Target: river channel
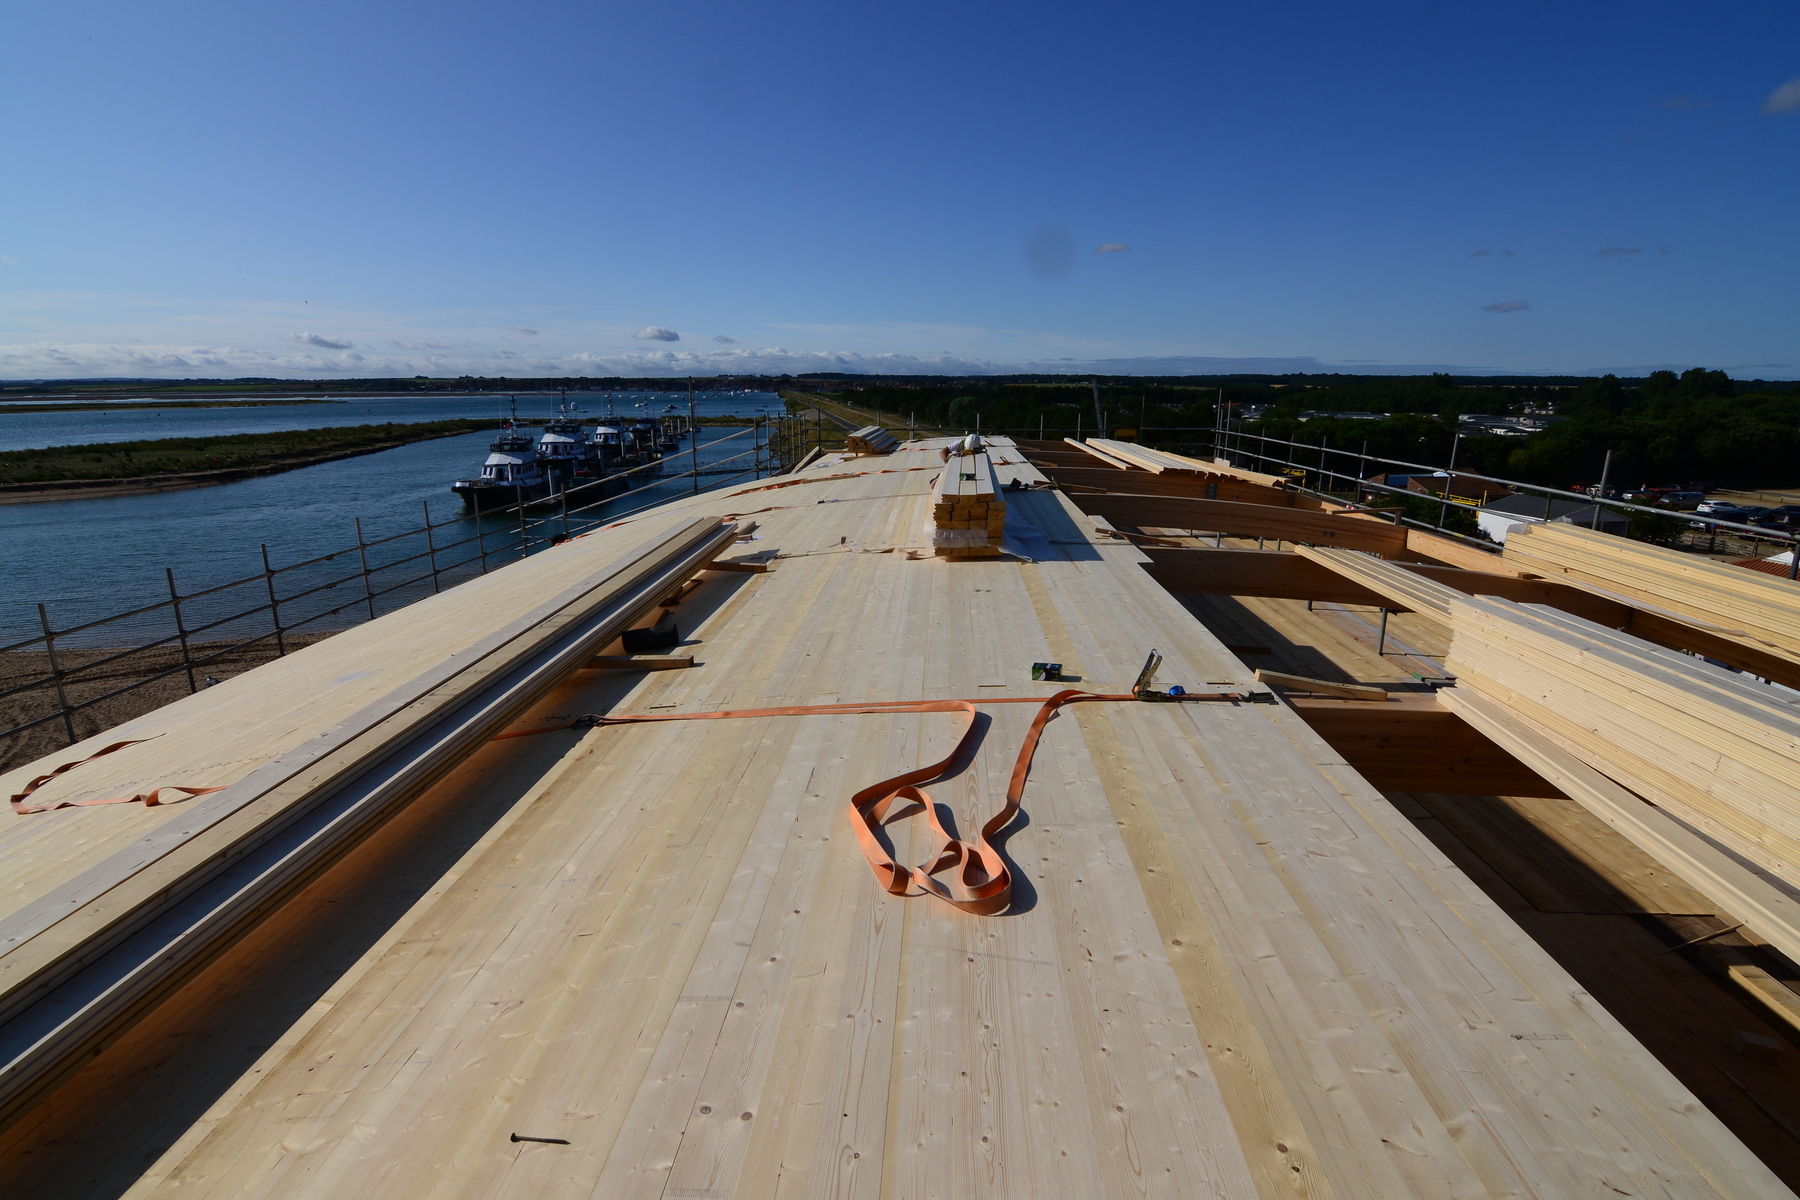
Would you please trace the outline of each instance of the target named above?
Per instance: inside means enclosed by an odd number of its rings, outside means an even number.
[[[434,535],[440,545],[475,536],[482,528],[494,564],[518,555],[517,516],[470,516],[450,490],[452,480],[477,474],[493,435],[485,432],[431,441],[224,485],[145,495],[0,505],[0,644],[39,633],[39,602],[59,630],[169,598],[167,567],[183,595],[262,571],[264,545],[275,568],[347,550],[343,563],[355,563],[358,518],[367,541],[423,526],[427,503],[433,523],[451,523]],[[344,403],[217,409],[156,409],[0,414],[0,449],[470,417],[501,417],[508,401],[490,394],[467,397],[350,398]],[[710,399],[704,392],[695,405],[699,417],[743,416],[742,427],[705,426],[699,432],[702,490],[753,477],[751,457],[707,467],[751,450],[754,435],[721,440],[782,407],[773,393],[737,393]],[[692,478],[673,478],[570,519],[571,531],[693,490]],[[659,413],[670,404],[687,413],[685,393],[612,393],[619,421]],[[73,644],[111,645],[169,622],[166,612],[70,639]],[[521,421],[539,421],[555,413],[557,396],[521,393],[516,400]],[[533,513],[532,550],[548,539],[560,518],[553,509]],[[607,417],[607,397],[589,392],[576,397],[589,419]],[[690,446],[684,442],[666,470],[669,475],[688,470]]]

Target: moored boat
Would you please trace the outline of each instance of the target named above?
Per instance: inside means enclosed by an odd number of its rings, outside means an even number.
[[[530,435],[518,430],[510,420],[490,447],[490,453],[478,478],[456,480],[451,489],[470,507],[478,511],[534,502],[550,494],[553,482],[540,461],[537,447]]]

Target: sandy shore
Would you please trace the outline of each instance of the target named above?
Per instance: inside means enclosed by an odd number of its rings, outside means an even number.
[[[83,672],[80,668],[120,652],[116,649],[57,649],[57,661],[67,676],[64,690],[73,705],[168,671],[164,678],[76,711],[72,718],[78,739],[89,737],[191,694],[178,643],[140,651],[94,671]],[[64,723],[58,718],[11,736],[0,736],[0,770],[9,770],[62,750],[69,742]],[[59,712],[55,688],[49,682],[0,699],[0,730]],[[196,682],[205,687],[207,676],[222,681],[277,658],[277,648],[272,638],[224,655],[196,668]],[[49,657],[41,650],[0,653],[0,692],[48,675]],[[325,633],[288,634],[284,640],[289,653],[332,635]],[[198,659],[232,643],[191,643],[191,654]]]

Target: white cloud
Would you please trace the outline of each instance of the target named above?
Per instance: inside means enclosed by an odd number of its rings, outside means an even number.
[[[738,343],[738,339],[733,337],[720,334],[722,335],[714,335],[712,340],[717,343],[727,345],[733,345]]]
[[[674,330],[659,326],[650,325],[632,335],[635,339],[645,341],[653,341],[674,342],[680,340],[680,335]]]
[[[1101,245],[1092,252],[1096,255],[1110,254],[1129,251],[1131,247],[1126,243],[1110,242]]]
[[[1506,313],[1529,310],[1530,306],[1528,302],[1523,300],[1513,300],[1515,301],[1498,302],[1482,306],[1483,311],[1498,313]]]
[[[539,330],[519,325],[514,325],[509,328],[514,332],[530,336],[539,336]]]
[[[305,345],[334,350],[347,350],[352,348],[353,343],[348,341],[335,339],[309,332],[289,334],[290,339]]]
[[[16,260],[8,256],[0,255],[0,263],[9,266],[17,266]]]
[[[0,378],[73,378],[119,376],[174,377],[264,375],[297,376],[354,371],[364,366],[365,356],[353,352],[329,356],[306,353],[286,355],[234,346],[201,346],[41,343],[0,346]]]
[[[354,352],[282,354],[236,346],[41,343],[0,345],[0,379],[161,378],[240,378],[246,376],[325,379],[471,375],[521,378],[571,376],[657,377],[802,374],[977,375],[1028,373],[1078,375],[1195,375],[1320,373],[1353,364],[1310,358],[1234,358],[1193,356],[1106,358],[1091,355],[1003,361],[943,355],[936,357],[844,351],[800,351],[781,347],[646,351],[616,355],[581,353],[559,356],[531,354],[507,348],[481,349],[466,345],[452,352],[365,356]],[[1569,373],[1568,368],[1401,363],[1375,365],[1378,374],[1421,374],[1433,371],[1473,374]],[[1641,375],[1668,365],[1614,366],[1573,373]],[[1735,377],[1795,370],[1793,363],[1728,368]],[[1522,300],[1487,307],[1496,312],[1519,311]]]
[[[1795,78],[1782,85],[1770,94],[1764,103],[1761,111],[1765,114],[1800,111],[1800,78]]]

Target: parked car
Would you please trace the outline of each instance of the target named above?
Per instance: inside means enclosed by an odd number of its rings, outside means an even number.
[[[1694,511],[1701,515],[1709,515],[1731,520],[1741,520],[1743,511],[1739,506],[1728,501],[1707,499],[1699,503]]]
[[[1770,513],[1770,524],[1791,529],[1800,529],[1800,505],[1789,505],[1776,506]]]
[[[1704,493],[1696,491],[1667,491],[1662,494],[1658,502],[1678,510],[1687,511],[1692,511],[1706,501]]]

